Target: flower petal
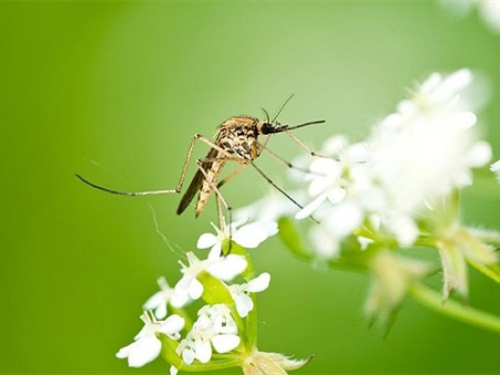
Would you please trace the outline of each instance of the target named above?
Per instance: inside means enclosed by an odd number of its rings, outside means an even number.
[[[161,344],[160,340],[153,335],[148,335],[140,340],[135,342],[133,347],[132,347],[128,356],[128,363],[130,367],[141,367],[157,358],[160,353],[161,349]]]
[[[192,300],[196,300],[200,298],[203,293],[204,288],[202,284],[195,278],[193,278],[189,286],[188,292],[189,296]]]
[[[201,340],[196,340],[194,344],[195,356],[195,358],[199,360],[201,363],[205,363],[209,362],[212,356],[212,351],[211,347],[210,342],[206,342]]]
[[[403,215],[396,215],[391,218],[389,222],[386,223],[390,229],[394,234],[399,244],[404,247],[408,247],[412,245],[417,238],[419,233],[419,229],[414,221],[411,217]]]
[[[167,304],[165,303],[163,303],[159,305],[158,306],[154,311],[154,314],[157,319],[164,319],[167,315]]]
[[[135,342],[133,343],[121,348],[116,354],[116,357],[121,359],[126,358],[129,356],[131,350],[133,349]]]
[[[211,275],[221,280],[226,281],[230,281],[235,277],[243,272],[247,267],[247,262],[243,256],[232,254],[222,258],[213,264],[208,267],[207,270]]]
[[[490,165],[490,170],[495,173],[500,173],[500,160],[497,160],[497,161]]]
[[[244,293],[241,293],[233,297],[234,301],[235,300],[236,307],[238,314],[241,318],[245,318],[248,314],[253,308],[254,304],[252,300],[248,295]]]
[[[195,352],[191,349],[186,349],[182,352],[182,356],[183,362],[189,365],[191,365],[193,362],[195,358]]]
[[[327,193],[325,193],[320,195],[316,198],[310,203],[303,208],[295,215],[295,219],[300,220],[310,216],[314,211],[320,207],[323,202],[327,199]]]
[[[363,218],[363,212],[361,207],[355,204],[346,202],[339,205],[335,208],[334,214],[329,218],[328,225],[331,230],[336,234],[341,237],[346,236],[350,234],[361,225]]]
[[[228,334],[223,335],[217,335],[212,338],[212,343],[217,353],[226,353],[231,351],[239,345],[241,340],[239,336]]]
[[[255,222],[244,226],[235,232],[232,239],[243,247],[248,248],[256,248],[259,244],[265,240],[272,234],[277,233],[277,225],[278,224],[274,223],[276,229],[274,231],[270,224],[263,224],[259,222]]]
[[[345,198],[347,194],[347,190],[341,187],[334,187],[331,189],[326,193],[329,201],[334,204],[338,204],[342,202]]]
[[[157,308],[159,305],[163,304],[165,300],[165,296],[163,291],[158,291],[149,298],[142,306],[143,310],[149,310]]]
[[[174,315],[169,316],[162,324],[158,330],[160,332],[169,335],[171,335],[180,331],[184,328],[185,321],[182,317],[176,314],[172,314]]]
[[[221,242],[217,242],[212,248],[209,253],[208,258],[208,259],[213,260],[215,260],[221,257],[222,255],[222,244]]]
[[[208,248],[214,246],[217,242],[218,240],[216,236],[211,233],[204,233],[198,239],[196,247],[199,249],[203,249]]]
[[[474,144],[468,151],[466,156],[467,160],[469,166],[476,168],[481,167],[488,163],[491,159],[492,153],[491,147],[489,143],[485,141],[481,141]]]
[[[189,296],[187,293],[176,290],[172,295],[169,302],[173,307],[180,308],[185,306],[190,300]]]
[[[248,282],[246,290],[249,292],[260,292],[267,289],[269,285],[271,277],[269,273],[265,272],[264,272],[249,282]]]

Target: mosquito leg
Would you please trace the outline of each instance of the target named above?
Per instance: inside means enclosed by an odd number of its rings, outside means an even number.
[[[312,156],[314,157],[318,157],[331,159],[330,157],[323,155],[317,153],[311,149],[303,142],[296,136],[292,133],[287,130],[282,131],[289,136],[290,136],[293,141],[295,142],[308,153]]]
[[[300,204],[293,198],[271,180],[255,163],[251,162],[251,164],[255,169],[267,182],[281,193],[294,204],[301,209],[304,207]],[[311,216],[311,219],[319,225],[319,221]]]
[[[147,196],[152,195],[175,194],[180,193],[184,183],[187,174],[187,170],[192,157],[193,152],[196,141],[198,140],[207,145],[215,149],[226,157],[221,159],[241,162],[241,160],[220,147],[205,137],[199,134],[195,134],[191,140],[178,184],[175,189],[161,189],[146,191],[139,191],[133,192],[111,189],[96,184],[76,173],[76,177],[86,184],[94,188],[113,194],[128,196]]]
[[[232,172],[222,180],[217,183],[217,188],[220,188],[244,170],[249,165],[247,164],[242,164],[242,165]]]
[[[219,224],[219,228],[223,229],[225,225],[223,218],[222,208],[221,206],[221,202],[217,194],[216,195],[216,202],[217,212]]]
[[[195,143],[197,139],[196,134],[191,140],[188,150],[181,174],[176,190],[177,193],[180,193],[181,190],[186,176],[188,167],[192,156],[195,144]]]
[[[243,164],[227,176],[222,180],[218,182],[217,187],[219,189],[228,182],[244,170],[249,165],[247,164]],[[232,221],[232,211],[230,210],[228,211],[229,229],[229,237],[231,241],[232,239],[232,225],[231,227]],[[231,250],[232,242],[230,242],[229,253]]]
[[[199,134],[195,134],[195,138],[200,141],[212,148],[216,150],[222,155],[225,157],[219,159],[223,160],[229,160],[239,162],[241,162],[242,159],[233,155],[226,150],[221,147],[204,136]]]
[[[229,241],[229,246],[227,250],[227,252],[225,252],[223,247],[221,247],[220,256],[228,255],[231,251],[232,247],[232,217],[231,210],[228,210],[228,221]],[[217,210],[219,221],[219,229],[220,227],[223,232],[226,225],[222,211],[222,206],[221,202],[222,202],[218,194],[216,194],[216,200]]]
[[[268,143],[270,139],[270,138],[269,134],[261,145],[261,143],[259,143],[259,147],[260,145],[262,149],[265,149],[266,148]],[[259,154],[260,156],[260,152],[261,152],[260,150]]]
[[[97,189],[113,194],[129,196],[145,196],[152,195],[173,194],[180,193],[186,176],[187,169],[189,165],[197,138],[196,134],[192,139],[189,146],[188,151],[183,167],[179,181],[175,189],[163,189],[147,191],[130,192],[126,191],[111,189],[97,185],[91,182],[80,175],[76,173],[76,177],[88,185]]]
[[[297,170],[301,172],[309,174],[312,173],[309,169],[300,167],[295,165],[288,161],[269,149],[263,144],[259,144],[260,148],[268,153],[279,162],[285,165],[286,167]]]
[[[171,194],[178,193],[180,192],[176,189],[155,190],[149,191],[131,192],[115,190],[103,187],[95,184],[86,179],[80,175],[76,173],[76,177],[86,184],[94,188],[113,194],[129,196],[141,196],[154,195]]]

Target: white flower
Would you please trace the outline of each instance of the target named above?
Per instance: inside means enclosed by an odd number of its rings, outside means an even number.
[[[254,305],[252,298],[247,293],[254,293],[263,291],[267,289],[269,285],[270,279],[270,273],[262,273],[257,277],[247,283],[241,284],[234,284],[229,286],[229,290],[233,299],[235,302],[237,311],[239,315],[243,318],[247,316],[249,312],[253,309]]]
[[[171,288],[164,277],[160,277],[157,282],[161,290],[157,292],[146,301],[143,305],[143,310],[154,310],[154,314],[157,319],[164,319],[167,315],[167,304],[171,304],[173,306],[178,308],[182,307],[189,302],[189,298],[184,294],[177,294],[174,292],[174,288]]]
[[[499,160],[492,164],[491,163],[490,169],[496,176],[498,182],[500,182],[500,160]]]
[[[216,235],[209,233],[202,234],[198,240],[196,248],[203,249],[211,247],[211,250],[208,257],[210,259],[215,259],[220,257],[222,253],[222,245],[226,240],[230,239],[245,248],[256,248],[258,245],[269,237],[276,234],[278,230],[276,222],[264,221],[258,221],[238,227],[242,224],[240,223],[233,223],[221,229],[217,228],[212,222],[212,225],[216,231]]]
[[[402,101],[398,106],[398,112],[389,116],[375,128],[370,140],[374,179],[382,186],[388,199],[386,212],[382,212],[382,223],[400,239],[400,243],[406,246],[411,245],[419,232],[414,220],[424,208],[433,206],[435,201],[447,196],[456,189],[464,188],[472,183],[471,169],[485,165],[491,157],[491,148],[489,143],[478,141],[474,126],[477,117],[470,111],[471,106],[463,97],[473,79],[470,71],[463,69],[444,77],[436,73],[432,74],[420,87],[411,99]]]
[[[490,29],[495,32],[500,32],[500,0],[494,0],[440,0],[439,2],[443,9],[456,18],[462,18],[470,14],[474,7],[476,7],[479,15]]]
[[[228,307],[223,304],[207,305],[201,308],[198,313],[198,319],[193,325],[192,329],[188,334],[186,339],[182,340],[176,350],[177,354],[181,355],[184,362],[189,365],[196,359],[202,363],[208,363],[212,357],[212,345],[217,353],[226,353],[231,351],[237,347],[240,343],[241,339],[237,334],[237,327]]]
[[[360,226],[367,212],[380,209],[383,205],[384,198],[375,184],[371,175],[370,166],[369,144],[361,143],[349,145],[346,138],[342,136],[335,136],[325,142],[323,153],[328,154],[335,151],[333,155],[336,159],[319,158],[313,161],[310,166],[311,174],[305,178],[310,180],[309,193],[315,199],[296,214],[296,219],[302,219],[314,213],[329,229],[335,237],[342,239],[351,233]]]
[[[342,241],[366,224],[367,219],[377,218],[379,225],[375,229],[392,235],[402,247],[411,246],[419,236],[420,229],[417,223],[424,215],[432,215],[433,206],[456,190],[472,184],[472,174],[471,169],[484,166],[491,159],[491,148],[488,143],[477,140],[475,129],[476,115],[472,112],[474,105],[466,99],[473,79],[472,73],[466,68],[445,76],[434,73],[418,87],[412,98],[401,101],[397,107],[397,111],[376,125],[367,141],[350,145],[344,136],[336,136],[326,141],[321,153],[333,158],[316,158],[310,165],[311,173],[303,178],[309,182],[308,191],[313,200],[295,215],[298,220],[312,215],[320,221],[320,227],[312,227],[309,234],[320,258],[337,256]]]
[[[310,168],[311,172],[305,179],[310,181],[308,191],[314,200],[297,213],[295,217],[301,219],[313,214],[320,221],[320,225],[316,225],[311,228],[309,235],[319,258],[326,259],[336,257],[340,248],[340,242],[355,231],[361,226],[368,215],[385,209],[387,200],[383,192],[374,179],[371,167],[370,145],[366,143],[357,143],[350,146],[345,136],[335,136],[324,143],[322,154],[334,156],[335,159],[318,158],[311,163]]]
[[[315,198],[312,202],[307,205],[294,216],[299,220],[309,216],[321,206],[327,199],[334,204],[342,201],[346,195],[346,191],[342,184],[341,176],[342,174],[342,169],[340,163],[332,159],[316,159],[310,166],[312,180],[309,186],[309,194]]]
[[[313,201],[296,214],[296,219],[302,219],[309,216],[314,212],[326,201],[336,205],[351,200],[355,195],[355,198],[363,196],[367,189],[371,184],[368,178],[368,150],[366,145],[361,143],[349,145],[346,137],[340,135],[332,137],[324,143],[322,154],[330,155],[336,159],[319,158],[315,159],[310,165],[310,174],[304,178],[311,181],[308,190],[310,196],[314,197]],[[360,202],[359,211],[363,211],[364,202]],[[359,212],[353,212],[356,218],[360,216]]]
[[[188,266],[181,263],[183,276],[175,286],[175,294],[182,296],[189,296],[190,299],[195,300],[201,297],[204,289],[202,283],[197,279],[198,273],[205,271],[217,278],[224,281],[229,281],[244,271],[247,266],[247,262],[243,256],[232,254],[224,257],[220,257],[212,259],[200,260],[191,252],[186,253],[188,261]]]
[[[157,321],[151,313],[145,312],[140,316],[145,325],[135,337],[133,343],[120,349],[116,356],[119,358],[128,358],[128,363],[130,367],[140,367],[154,360],[160,354],[161,348],[161,342],[157,337],[157,333],[162,333],[174,339],[179,339],[179,332],[184,328],[184,319],[176,314],[170,316],[164,321]]]

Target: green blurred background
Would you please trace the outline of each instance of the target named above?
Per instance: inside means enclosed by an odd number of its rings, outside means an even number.
[[[296,94],[280,118],[288,124],[323,118],[328,124],[296,132],[305,142],[318,149],[323,139],[338,131],[362,140],[372,124],[392,111],[416,80],[422,80],[432,71],[452,71],[466,66],[476,70],[489,80],[492,99],[481,115],[485,133],[499,157],[500,125],[500,35],[492,34],[475,14],[462,21],[451,20],[433,1],[245,2],[0,2],[0,24],[1,204],[0,319],[0,373],[167,373],[168,367],[161,359],[141,369],[129,369],[125,361],[114,358],[117,350],[131,341],[140,328],[141,304],[157,289],[156,278],[164,274],[173,283],[179,278],[179,250],[193,250],[199,234],[210,230],[209,222],[217,219],[213,204],[195,221],[192,210],[179,217],[174,213],[179,196],[131,198],[108,195],[87,187],[74,177],[75,171],[102,185],[127,190],[173,188],[177,183],[187,147],[194,132],[212,136],[215,126],[231,115],[243,113],[262,116],[262,106],[273,113],[292,92]],[[297,373],[500,373],[500,336],[448,320],[408,300],[387,339],[380,329],[369,328],[361,313],[368,281],[363,275],[317,270],[293,257],[275,237],[252,253],[257,270],[272,273],[271,288],[259,296],[260,348],[304,357],[315,353],[314,361]],[[493,185],[479,185],[466,195],[464,215],[466,222],[500,229],[500,196]],[[224,188],[227,199],[236,207],[248,204],[269,190],[267,184],[250,169]],[[500,314],[499,287],[473,273],[470,304]],[[289,158],[302,152],[289,139],[276,137],[271,141],[272,149]],[[260,164],[276,182],[283,181],[283,167],[263,157]],[[154,209],[160,231],[169,239],[173,252],[156,232],[150,204]],[[195,155],[202,156],[207,150],[201,144]]]

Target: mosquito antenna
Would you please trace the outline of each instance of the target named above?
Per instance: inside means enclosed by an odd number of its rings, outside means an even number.
[[[266,117],[267,124],[268,123],[270,122],[270,117],[268,112],[265,108],[261,108],[263,111]]]
[[[281,113],[284,108],[293,97],[296,94],[291,94],[279,109],[277,113],[271,122],[272,123],[274,123],[277,119],[278,117]]]

